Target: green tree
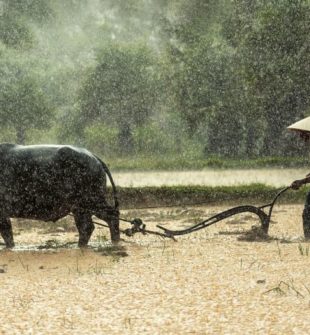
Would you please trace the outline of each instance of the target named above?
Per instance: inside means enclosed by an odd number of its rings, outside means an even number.
[[[244,141],[245,133],[245,119],[244,114],[247,108],[246,101],[246,97],[242,80],[236,66],[236,58],[233,50],[222,41],[215,45],[208,39],[201,39],[199,45],[192,50],[188,50],[185,54],[183,66],[180,72],[180,80],[179,84],[180,92],[179,98],[180,106],[180,110],[187,125],[188,133],[194,136],[198,133],[205,144],[205,153],[229,156],[239,156],[245,153]]]
[[[250,123],[255,124],[255,119],[263,117],[265,125],[263,153],[267,155],[273,155],[278,154],[280,149],[286,153],[288,146],[286,131],[287,125],[304,116],[310,106],[310,85],[309,81],[310,71],[309,65],[310,61],[310,3],[306,0],[286,0],[276,1],[256,0],[251,2],[240,0],[235,0],[232,7],[231,14],[225,25],[223,30],[227,39],[235,49],[239,59],[239,65],[248,90],[248,96],[251,103],[251,111],[248,115]]]
[[[33,46],[34,41],[34,37],[33,33],[30,28],[27,24],[25,20],[19,17],[12,17],[9,15],[4,14],[0,19],[0,41],[1,41],[8,46],[19,49],[28,49]]]
[[[86,125],[99,120],[107,125],[111,124],[119,129],[118,137],[119,147],[122,153],[130,153],[133,149],[133,138],[132,133],[134,128],[144,124],[151,114],[154,108],[156,93],[156,82],[155,78],[156,70],[156,66],[153,55],[148,48],[143,45],[109,45],[102,50],[98,55],[98,64],[95,68],[89,75],[82,88],[80,94],[80,105],[81,111],[78,117],[81,125]]]
[[[2,48],[0,51],[0,111],[1,126],[11,128],[15,130],[17,143],[25,144],[27,132],[32,129],[45,129],[49,127],[53,112],[53,111],[44,93],[34,78],[29,71],[25,70],[25,66],[11,59],[9,54],[6,55]]]
[[[22,50],[28,49],[34,46],[35,42],[35,35],[32,28],[31,23],[43,22],[51,17],[53,13],[48,1],[38,0],[25,1],[23,0],[2,0],[2,11],[0,19],[0,41],[7,45],[7,46]]]
[[[245,149],[243,144],[244,138],[244,119],[243,114],[246,104],[243,84],[238,71],[234,49],[227,45],[221,34],[221,25],[226,10],[225,1],[210,1],[196,0],[191,2],[181,1],[173,2],[172,9],[174,14],[173,18],[163,17],[162,31],[167,34],[166,40],[171,41],[166,44],[167,53],[170,60],[170,77],[168,77],[169,86],[175,91],[175,97],[178,102],[178,108],[186,124],[187,132],[191,137],[204,142],[206,153],[230,155],[241,155]]]

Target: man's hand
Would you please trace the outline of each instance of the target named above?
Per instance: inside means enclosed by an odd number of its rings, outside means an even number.
[[[291,188],[295,190],[297,190],[304,184],[304,180],[296,180],[291,184]]]

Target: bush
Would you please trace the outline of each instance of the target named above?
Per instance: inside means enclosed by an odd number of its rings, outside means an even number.
[[[84,132],[85,140],[85,146],[96,153],[105,156],[116,156],[118,152],[117,149],[117,143],[118,131],[116,128],[110,127],[102,123],[86,127]]]

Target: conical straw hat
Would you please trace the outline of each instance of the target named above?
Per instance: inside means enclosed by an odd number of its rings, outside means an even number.
[[[310,134],[310,117],[307,117],[303,119],[299,121],[298,121],[287,127],[287,129],[292,130],[304,132],[309,132]]]

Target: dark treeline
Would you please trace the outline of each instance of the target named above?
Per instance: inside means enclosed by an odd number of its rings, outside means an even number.
[[[263,156],[296,156],[302,154],[303,149],[294,135],[285,129],[288,125],[310,114],[310,0],[190,0],[0,0],[0,140],[22,143],[55,142],[83,145],[105,156],[148,155],[167,155],[180,154],[203,157],[216,156],[245,158]]]

